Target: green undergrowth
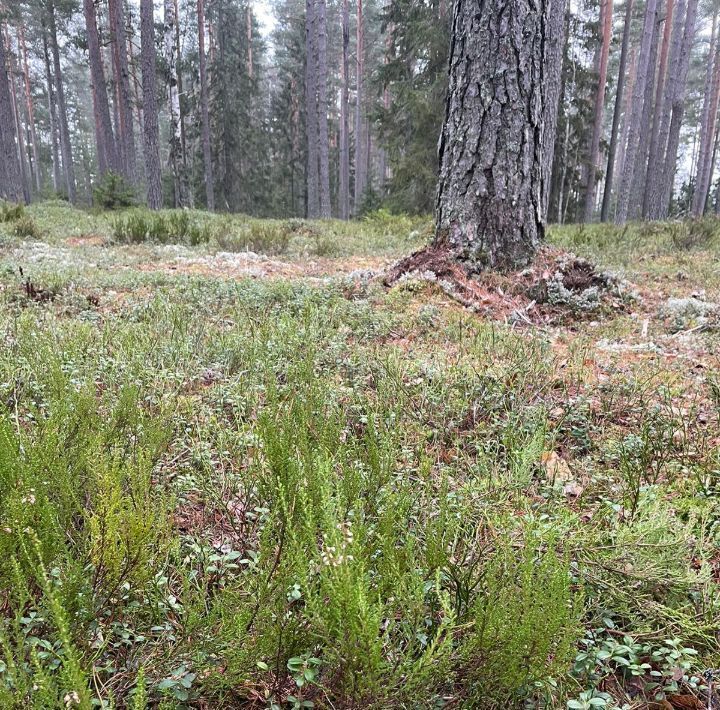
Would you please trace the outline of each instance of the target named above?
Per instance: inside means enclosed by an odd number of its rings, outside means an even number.
[[[598,325],[580,321],[572,330],[514,329],[451,305],[440,291],[334,279],[321,285],[281,280],[226,281],[121,270],[126,247],[105,246],[67,272],[25,265],[37,289],[29,293],[7,259],[0,271],[0,708],[166,708],[224,707],[307,708],[590,708],[656,702],[673,694],[706,693],[703,671],[718,666],[720,467],[716,431],[720,400],[714,373],[690,382],[688,367],[656,358],[636,362],[620,351],[598,376],[597,343],[628,331],[627,315]],[[54,244],[62,242],[61,217],[71,209],[58,203],[27,208]],[[352,247],[383,238],[391,250],[398,220],[383,214],[371,217]],[[100,218],[81,214],[107,230],[133,212]],[[288,244],[297,245],[316,224],[301,223]],[[716,332],[698,334],[707,350],[717,346]],[[268,234],[288,223],[267,222]],[[206,223],[192,212],[188,224]]]

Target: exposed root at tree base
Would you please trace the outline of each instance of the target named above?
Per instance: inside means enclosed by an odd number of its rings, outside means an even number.
[[[575,318],[584,314],[595,314],[605,308],[623,310],[638,297],[628,284],[612,274],[600,271],[588,260],[552,247],[542,246],[531,265],[522,270],[504,274],[488,271],[475,276],[453,257],[451,252],[441,247],[429,246],[410,255],[393,266],[385,275],[384,284],[389,287],[404,283],[422,281],[435,283],[448,295],[466,307],[494,318],[530,323],[552,323],[569,316]]]

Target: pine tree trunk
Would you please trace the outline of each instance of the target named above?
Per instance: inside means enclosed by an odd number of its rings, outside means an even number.
[[[549,22],[547,28],[545,70],[544,82],[545,86],[545,98],[543,122],[544,126],[542,145],[543,159],[545,164],[546,178],[543,183],[544,191],[542,198],[542,208],[543,219],[547,218],[550,196],[555,149],[558,117],[563,80],[562,75],[563,55],[569,18],[568,11],[568,0],[549,0],[548,12]]]
[[[185,197],[185,202],[190,208],[194,208],[194,195],[190,185],[190,170],[188,156],[186,122],[186,112],[184,86],[181,58],[181,43],[180,20],[178,0],[174,0],[174,15],[176,19],[175,30],[175,54],[176,60],[175,71],[179,101],[180,135],[181,165],[181,190]]]
[[[604,102],[607,79],[607,72],[610,44],[612,38],[613,0],[604,0],[601,48],[599,57],[598,78],[598,84],[596,92],[593,131],[591,140],[587,170],[587,179],[585,189],[584,222],[591,221],[595,205],[596,183],[597,173],[599,169],[599,148],[602,129]]]
[[[678,69],[677,81],[674,93],[667,150],[661,176],[663,182],[659,215],[660,219],[667,219],[673,189],[680,136],[680,132],[685,106],[685,96],[690,58],[690,53],[695,37],[698,0],[689,0]]]
[[[33,171],[35,187],[38,193],[42,190],[42,177],[37,134],[35,124],[35,114],[32,96],[29,65],[27,47],[25,36],[24,27],[20,23],[17,28],[17,32],[18,44],[22,57],[25,96],[26,106],[33,160]]]
[[[606,222],[608,218],[613,184],[615,164],[619,134],[620,121],[623,105],[623,96],[625,88],[625,80],[630,39],[630,33],[632,21],[633,0],[626,0],[625,15],[618,75],[618,79],[608,154],[607,166],[601,211],[601,222]]]
[[[622,123],[620,134],[616,164],[615,173],[621,177],[624,173],[625,156],[625,152],[629,130],[632,98],[636,79],[638,54],[635,47],[633,47],[630,54],[630,68],[628,73],[627,86],[625,94]],[[616,200],[614,215],[617,213],[617,202]]]
[[[215,211],[215,202],[214,183],[210,131],[209,104],[207,70],[205,48],[205,23],[204,0],[197,0],[199,55],[199,71],[200,75],[201,103],[202,140],[207,207],[209,211]]]
[[[117,90],[116,108],[118,116],[117,125],[119,129],[117,138],[122,169],[122,173],[131,184],[136,183],[136,150],[133,119],[131,86],[125,32],[125,16],[123,4],[123,0],[108,0],[110,29],[112,44],[112,50],[113,68]]]
[[[53,189],[56,194],[60,189],[62,177],[59,153],[59,146],[58,125],[56,107],[56,97],[52,74],[47,36],[47,30],[44,19],[42,24],[43,34],[43,56],[45,67],[46,81],[48,101],[48,111],[50,127],[50,137],[52,160]]]
[[[31,197],[29,173],[22,120],[20,114],[20,108],[15,81],[17,74],[17,69],[14,62],[14,56],[11,49],[9,29],[6,25],[4,32],[4,39],[0,39],[0,41],[4,41],[6,49],[6,55],[9,61],[9,76],[11,91],[11,98],[17,141],[17,147],[23,195],[24,202],[29,204]]]
[[[248,77],[252,80],[254,76],[253,39],[253,21],[251,5],[248,3],[246,10],[246,25],[247,47],[247,65]]]
[[[318,119],[317,86],[317,54],[315,4],[315,0],[306,0],[306,80],[305,84],[306,104],[307,160],[306,186],[307,196],[307,217],[316,219],[320,214],[319,183],[319,165],[318,138],[319,134]]]
[[[356,215],[360,213],[367,185],[367,164],[368,158],[366,150],[367,138],[363,107],[364,91],[363,87],[364,71],[364,25],[362,0],[357,0],[356,54],[356,95],[355,118],[355,176],[354,211]]]
[[[50,47],[53,60],[54,81],[57,97],[58,123],[62,161],[65,185],[69,201],[74,205],[77,200],[76,185],[67,109],[57,33],[54,0],[48,0],[47,9]]]
[[[145,165],[148,207],[154,210],[160,209],[162,205],[162,187],[159,139],[158,110],[156,92],[156,57],[155,50],[153,0],[141,0],[140,5],[141,29],[141,46],[144,130]]]
[[[349,22],[349,0],[343,0],[342,19],[342,65],[340,113],[340,160],[339,183],[339,215],[341,219],[348,220],[350,212],[350,172],[349,127],[349,35],[350,31]]]
[[[187,186],[184,173],[184,160],[182,148],[183,144],[182,138],[179,89],[178,82],[178,62],[176,38],[176,31],[177,21],[175,0],[164,0],[164,46],[165,58],[167,66],[168,108],[170,120],[170,147],[169,156],[173,179],[175,207],[188,207]]]
[[[320,217],[326,219],[331,218],[330,182],[329,177],[329,143],[327,87],[328,80],[327,57],[326,8],[325,0],[316,0],[317,54],[318,114],[318,144],[319,166],[319,199]]]
[[[673,101],[677,89],[680,57],[682,48],[683,36],[683,29],[687,14],[687,7],[686,0],[677,0],[674,15],[667,72],[657,142],[654,150],[650,156],[648,166],[648,175],[650,179],[648,189],[649,194],[647,200],[647,216],[651,219],[658,219],[662,211],[663,194],[664,186],[661,172],[664,168],[670,132]]]
[[[98,168],[101,176],[109,172],[121,173],[121,169],[117,153],[108,100],[106,80],[101,51],[94,0],[83,0],[84,11],[94,109],[96,120],[95,132],[98,155]]]
[[[663,100],[667,78],[667,69],[675,8],[675,0],[667,0],[666,4],[665,13],[662,45],[655,98],[651,134],[648,151],[647,170],[644,187],[642,213],[643,217],[648,217],[650,210],[652,176],[650,172],[651,165],[657,152],[662,114]]]
[[[655,92],[656,71],[660,41],[660,23],[659,18],[661,0],[658,0],[655,17],[655,27],[651,49],[647,80],[644,93],[640,135],[634,173],[631,184],[632,189],[628,214],[629,218],[634,220],[642,217],[644,196],[646,189],[645,179],[646,180],[648,164],[648,152],[650,140],[650,132],[645,128],[652,125],[655,108],[654,98]]]
[[[713,159],[715,130],[720,92],[720,41],[715,42],[715,34],[716,16],[713,20],[713,33],[707,61],[708,68],[705,87],[702,120],[700,128],[700,142],[697,169],[695,175],[695,185],[691,209],[691,213],[695,218],[704,215],[713,169]]]
[[[8,71],[8,59],[2,32],[0,27],[0,160],[2,164],[0,176],[0,197],[15,202],[20,202],[24,199],[22,179],[18,155],[18,149],[15,120],[12,104],[10,77]]]
[[[632,99],[624,166],[617,206],[616,222],[622,224],[627,220],[630,204],[630,197],[632,193],[632,184],[638,153],[645,92],[649,76],[652,46],[655,34],[655,23],[657,0],[647,0],[643,30],[636,79]]]
[[[531,260],[543,237],[543,211],[544,181],[550,177],[543,150],[543,135],[547,96],[544,74],[550,52],[548,38],[559,13],[550,13],[551,2],[526,0],[489,0],[481,5],[455,0],[450,61],[450,82],[445,119],[439,146],[440,172],[437,200],[437,227],[434,246],[448,250],[473,273],[486,268],[513,269],[523,266]]]

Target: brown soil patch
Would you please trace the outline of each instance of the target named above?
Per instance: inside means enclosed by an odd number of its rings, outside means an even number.
[[[99,235],[85,235],[77,237],[71,237],[65,240],[65,244],[70,247],[84,247],[103,246],[108,243],[105,238]]]

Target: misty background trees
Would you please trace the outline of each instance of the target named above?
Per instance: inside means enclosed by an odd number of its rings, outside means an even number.
[[[25,0],[0,6],[3,42],[0,51],[0,191],[7,199],[28,201],[55,196],[80,204],[100,204],[109,189],[152,207],[198,207],[264,216],[354,217],[380,207],[417,214],[434,210],[438,172],[437,149],[447,94],[452,5],[444,0],[278,0],[260,5],[246,0]],[[558,78],[559,110],[544,129],[554,157],[546,190],[548,222],[655,219],[720,211],[717,114],[720,101],[719,0],[574,0],[552,10],[563,22]]]

